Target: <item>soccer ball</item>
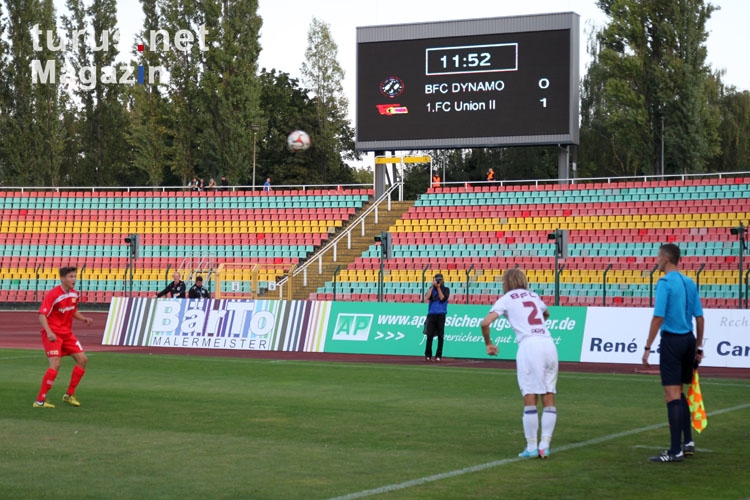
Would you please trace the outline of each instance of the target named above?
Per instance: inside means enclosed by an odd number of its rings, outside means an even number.
[[[294,152],[302,151],[308,149],[311,143],[309,135],[305,132],[301,130],[295,130],[288,136],[287,141],[287,145],[290,150]]]

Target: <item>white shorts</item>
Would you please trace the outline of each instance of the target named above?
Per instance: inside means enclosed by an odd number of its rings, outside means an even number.
[[[551,338],[546,336],[526,337],[519,345],[517,353],[517,376],[519,387],[523,396],[530,394],[556,393],[556,385],[558,374],[558,356],[555,344]]]

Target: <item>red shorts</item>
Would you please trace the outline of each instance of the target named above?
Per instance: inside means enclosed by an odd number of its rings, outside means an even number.
[[[41,332],[42,343],[47,357],[60,357],[83,352],[83,349],[80,343],[74,334],[66,335],[60,335],[56,334],[56,342],[50,342],[45,331]]]

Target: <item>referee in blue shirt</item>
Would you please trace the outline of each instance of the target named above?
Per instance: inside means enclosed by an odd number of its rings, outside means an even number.
[[[684,392],[684,384],[690,384],[696,362],[700,363],[703,355],[702,346],[704,330],[704,322],[702,306],[695,283],[679,271],[680,248],[672,243],[660,246],[657,259],[658,269],[666,274],[657,282],[654,312],[642,361],[645,366],[649,366],[649,358],[656,335],[661,329],[661,340],[659,346],[659,367],[667,408],[671,442],[670,449],[657,456],[649,458],[653,462],[682,462],[686,456],[694,455],[689,407]],[[695,318],[696,336],[693,332],[693,318]],[[684,445],[681,440],[684,434]]]

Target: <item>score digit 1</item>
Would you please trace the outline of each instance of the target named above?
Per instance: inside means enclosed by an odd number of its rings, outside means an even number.
[[[545,90],[549,88],[550,83],[548,78],[539,78],[538,84],[539,88],[543,90]],[[540,99],[540,102],[543,108],[547,108],[547,99],[548,98],[544,97]]]

